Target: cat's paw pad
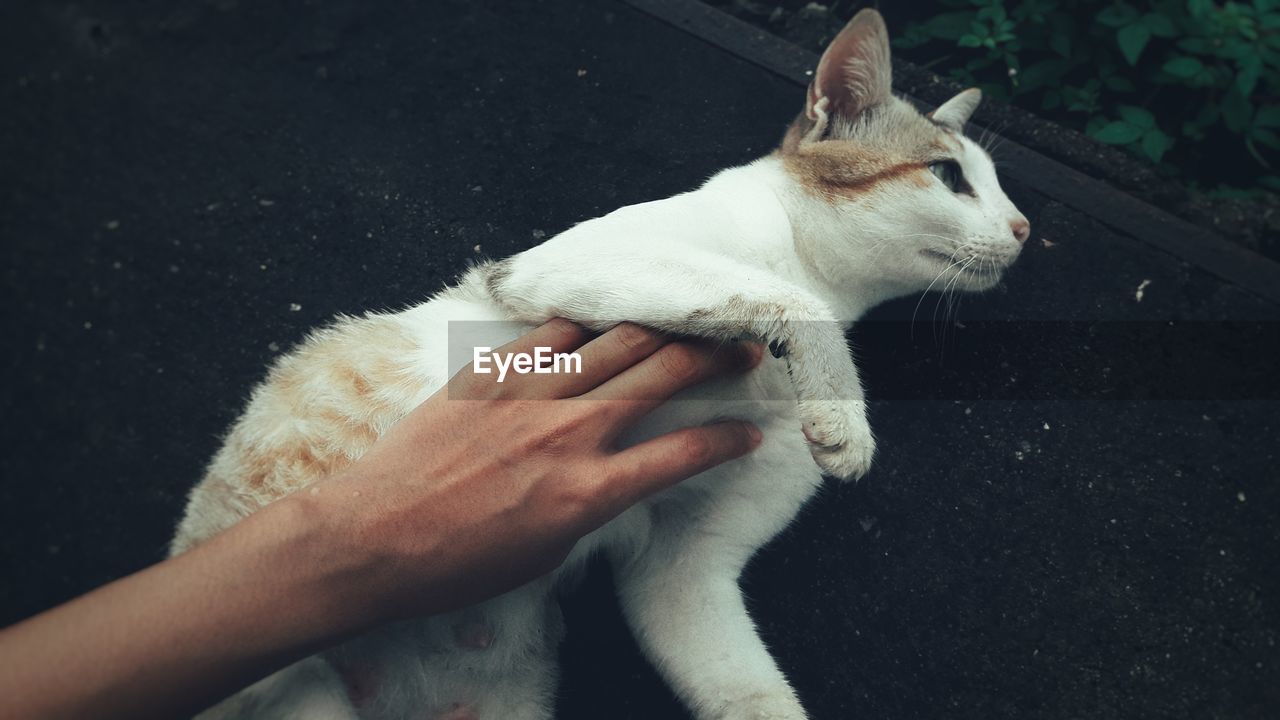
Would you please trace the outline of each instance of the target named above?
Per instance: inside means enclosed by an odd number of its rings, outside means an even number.
[[[812,456],[824,473],[846,481],[860,479],[869,471],[874,453],[875,443],[866,415],[865,402],[847,401],[804,401],[799,404],[799,412],[804,434],[809,443]]]

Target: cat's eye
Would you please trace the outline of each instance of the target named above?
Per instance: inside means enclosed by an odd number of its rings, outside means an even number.
[[[971,194],[971,189],[965,180],[963,173],[958,163],[949,160],[932,163],[928,167],[929,171],[940,179],[946,187],[955,193],[962,193]]]

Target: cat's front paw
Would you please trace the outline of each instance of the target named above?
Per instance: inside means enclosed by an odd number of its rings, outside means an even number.
[[[757,693],[728,704],[710,716],[716,720],[807,720],[807,715],[792,693],[780,694]]]
[[[845,481],[858,480],[869,471],[875,448],[875,441],[867,419],[865,402],[839,400],[835,401],[802,401],[799,405],[799,412],[804,434],[809,443],[812,456],[825,473]]]

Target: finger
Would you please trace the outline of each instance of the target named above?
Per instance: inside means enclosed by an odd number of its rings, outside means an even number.
[[[564,379],[569,396],[585,394],[651,355],[672,340],[667,334],[625,321],[587,343],[578,351],[582,359],[582,373]]]
[[[762,439],[761,431],[753,424],[741,421],[726,421],[704,426],[681,429],[647,441],[610,456],[606,461],[608,468],[604,475],[609,486],[601,489],[605,507],[613,514],[619,513],[641,499],[727,461],[743,456],[757,447]]]
[[[610,402],[609,414],[622,423],[638,418],[669,399],[678,392],[716,376],[732,372],[741,372],[756,366],[763,352],[759,344],[743,342],[720,343],[700,340],[673,342],[665,345],[639,363],[619,374],[585,396],[589,399]]]
[[[499,348],[494,352],[532,354],[536,348],[549,348],[554,352],[571,352],[581,347],[593,337],[589,330],[569,320],[556,317]]]

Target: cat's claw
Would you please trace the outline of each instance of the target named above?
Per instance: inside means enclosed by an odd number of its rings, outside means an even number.
[[[811,454],[823,472],[844,481],[855,481],[866,475],[870,468],[875,450],[875,441],[869,424],[866,418],[866,404],[859,401],[808,401],[798,404],[804,434],[809,443]]]

